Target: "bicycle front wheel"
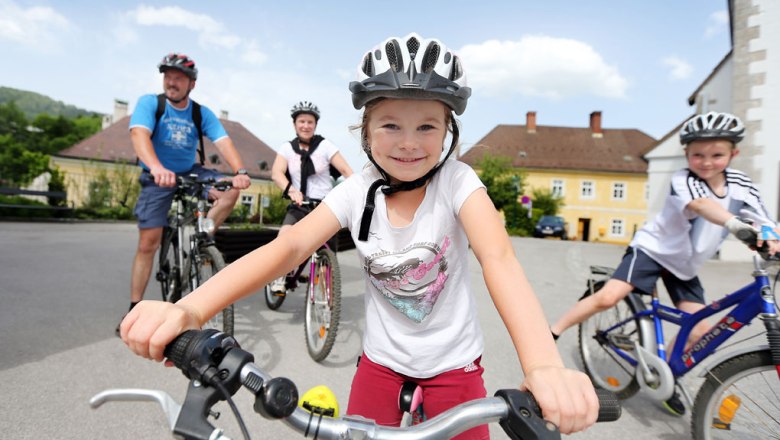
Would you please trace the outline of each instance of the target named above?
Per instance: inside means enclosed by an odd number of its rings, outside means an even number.
[[[635,394],[640,389],[636,377],[636,367],[617,354],[615,350],[620,350],[635,359],[635,342],[644,347],[651,335],[645,335],[639,319],[628,319],[646,307],[638,296],[632,293],[612,308],[595,314],[579,324],[579,349],[585,369],[595,386],[614,392],[619,399],[625,399]],[[597,283],[592,293],[587,290],[581,300],[594,294],[603,287],[604,283]],[[626,320],[624,324],[606,333],[604,331]]]
[[[189,271],[189,284],[193,290],[204,283],[219,271],[225,267],[223,256],[214,245],[207,245],[199,247],[197,251],[197,255],[190,256],[189,260],[190,264]],[[219,313],[204,324],[204,328],[213,328],[232,336],[234,332],[234,307],[231,303]]]
[[[780,439],[780,381],[777,368],[773,363],[769,349],[739,355],[725,361],[709,371],[695,401],[691,420],[694,439],[701,440],[736,439]]]
[[[317,251],[314,275],[310,275],[306,300],[305,320],[304,322],[306,343],[310,357],[317,362],[324,360],[330,352],[334,344],[336,338],[340,316],[341,302],[341,289],[340,270],[335,253],[325,247]]]
[[[177,263],[178,243],[177,230],[170,227],[164,227],[158,258],[158,270],[156,274],[156,279],[160,284],[162,297],[163,301],[174,302],[181,298],[180,267]]]

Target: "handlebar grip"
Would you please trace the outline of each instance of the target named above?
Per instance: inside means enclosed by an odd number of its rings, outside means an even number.
[[[173,362],[175,366],[181,370],[184,370],[184,368],[187,356],[187,350],[190,343],[198,334],[198,331],[194,330],[189,330],[177,336],[170,344],[169,342],[164,351],[164,356],[169,360]]]
[[[610,391],[603,389],[595,389],[599,402],[599,410],[597,422],[606,422],[615,421],[619,419],[622,413],[622,407],[616,394]]]

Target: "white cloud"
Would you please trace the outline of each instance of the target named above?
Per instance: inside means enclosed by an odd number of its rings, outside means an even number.
[[[12,1],[0,0],[0,41],[4,40],[30,47],[48,48],[52,46],[59,40],[58,31],[66,31],[71,29],[71,23],[62,15],[52,8],[37,6],[24,9]]]
[[[729,21],[729,13],[725,10],[721,10],[713,13],[709,15],[707,26],[705,30],[705,37],[710,38],[723,32],[728,29]]]
[[[490,40],[483,43],[465,46],[458,52],[463,58],[468,81],[475,89],[492,96],[505,96],[509,94],[519,94],[529,96],[539,96],[557,99],[587,95],[611,98],[625,98],[628,82],[620,73],[616,67],[608,65],[601,56],[591,46],[576,40],[543,36],[526,36],[517,41],[506,41]]]
[[[673,80],[684,80],[690,78],[693,71],[692,65],[676,56],[668,56],[661,61],[666,66],[670,68],[669,73],[669,79]]]
[[[177,6],[157,7],[141,5],[128,14],[136,24],[144,26],[157,26],[180,27],[190,30],[197,34],[199,43],[203,48],[214,47],[222,49],[245,51],[241,59],[251,64],[260,64],[266,60],[266,56],[259,48],[255,41],[248,41],[228,31],[223,23],[205,14],[196,13]]]

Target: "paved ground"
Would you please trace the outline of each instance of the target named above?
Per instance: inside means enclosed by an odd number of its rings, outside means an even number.
[[[170,438],[163,415],[154,403],[113,403],[96,411],[88,408],[89,397],[104,389],[130,387],[163,389],[181,401],[187,384],[180,372],[133,356],[112,333],[128,302],[129,268],[136,239],[135,225],[124,223],[0,223],[0,397],[0,437],[20,439],[104,439]],[[344,292],[343,313],[336,347],[327,361],[316,365],[307,355],[303,335],[302,298],[294,293],[278,311],[268,311],[259,294],[237,304],[237,337],[242,346],[255,354],[257,363],[272,374],[291,377],[302,391],[321,383],[333,388],[340,402],[345,405],[356,357],[359,353],[363,325],[360,272],[353,250],[340,254]],[[623,251],[622,247],[601,244],[517,238],[512,241],[550,320],[554,320],[577,299],[584,289],[589,264],[616,265]],[[629,438],[634,440],[689,438],[689,419],[668,416],[641,393],[624,402],[623,417],[619,422],[600,424],[583,433],[569,437],[578,439]],[[513,350],[481,280],[481,270],[472,257],[472,280],[487,344],[483,361],[488,392],[518,385],[522,376]],[[702,278],[713,299],[749,281],[750,264],[713,261],[706,264]],[[247,392],[236,398],[254,438],[299,438],[283,424],[255,416]],[[558,344],[568,366],[580,368],[576,345],[576,331],[569,331]],[[226,428],[230,437],[241,438],[232,415],[224,406],[218,424]],[[148,298],[160,298],[155,284],[149,287]],[[494,438],[505,438],[499,427],[490,427]],[[688,378],[686,384],[694,394],[697,380]]]

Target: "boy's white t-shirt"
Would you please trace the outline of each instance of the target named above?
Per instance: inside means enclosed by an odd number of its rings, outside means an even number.
[[[715,195],[705,181],[688,169],[683,169],[674,173],[671,180],[671,193],[667,196],[662,210],[656,217],[637,232],[629,246],[639,248],[680,279],[687,280],[694,278],[703,263],[717,252],[729,231],[723,227],[710,222],[685,207],[695,199],[707,197],[714,200],[730,212],[736,215],[751,218],[758,225],[775,225],[763,204],[758,190],[747,175],[740,171],[728,168],[725,170],[726,180],[726,194],[723,198]]]
[[[311,157],[315,170],[315,174],[309,176],[307,186],[307,196],[312,199],[322,200],[331,189],[333,185],[330,174],[330,160],[339,151],[336,145],[324,138],[317,147]],[[290,175],[293,187],[297,189],[301,189],[301,156],[294,151],[290,142],[286,142],[279,148],[278,153],[284,157],[288,163],[288,171]]]
[[[371,165],[335,187],[324,200],[342,226],[350,229],[366,277],[365,290],[366,329],[363,342],[365,354],[373,361],[404,375],[425,378],[466,366],[482,354],[484,343],[476,312],[468,266],[468,241],[458,217],[459,210],[470,194],[484,186],[472,168],[460,162],[448,160],[428,183],[424,198],[411,223],[403,227],[395,227],[389,224],[384,193],[376,191],[375,208],[367,241],[363,242],[357,239],[368,187],[381,176]]]

